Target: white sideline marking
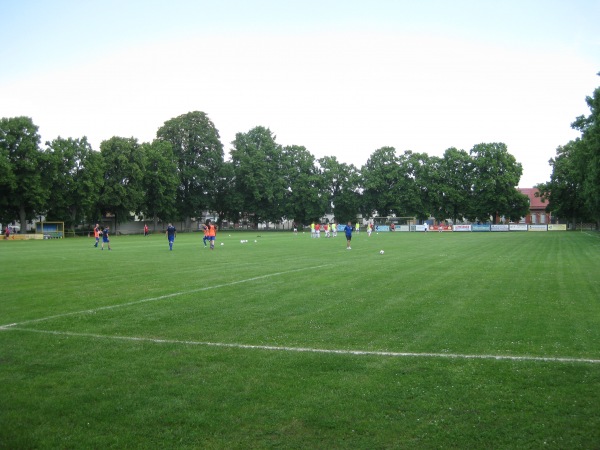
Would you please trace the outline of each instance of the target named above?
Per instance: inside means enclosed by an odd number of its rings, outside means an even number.
[[[455,359],[486,359],[515,361],[536,362],[583,363],[600,364],[600,359],[593,359],[562,357],[545,357],[498,355],[478,355],[443,353],[429,353],[373,351],[326,349],[299,347],[256,345],[233,343],[224,343],[152,338],[120,336],[112,336],[84,333],[63,332],[57,331],[29,329],[15,326],[0,327],[1,330],[13,330],[62,336],[141,342],[147,342],[159,344],[173,344],[242,349],[293,352],[317,353],[360,356],[401,357],[440,358]]]
[[[256,345],[233,343],[223,343],[149,338],[121,336],[110,336],[87,333],[61,332],[57,331],[22,328],[21,325],[35,323],[80,314],[88,314],[104,310],[109,310],[149,302],[161,300],[187,294],[220,288],[300,271],[316,269],[331,266],[331,263],[322,265],[269,274],[242,280],[154,297],[121,304],[107,306],[55,315],[11,324],[0,325],[0,331],[12,330],[63,336],[82,337],[98,339],[107,339],[127,341],[146,342],[161,344],[174,344],[259,350],[335,354],[361,356],[414,357],[460,359],[488,359],[518,361],[554,362],[569,363],[583,363],[600,364],[600,359],[592,359],[565,357],[545,357],[498,355],[477,355],[442,353],[430,353],[371,351],[308,348],[304,347],[295,347]]]
[[[325,265],[314,266],[286,271],[267,274],[247,279],[211,286],[205,287],[153,297],[125,303],[95,308],[86,310],[70,312],[41,318],[28,320],[21,322],[4,325],[0,325],[0,330],[25,324],[35,323],[74,315],[95,313],[99,311],[108,310],[161,300],[187,294],[221,288],[243,283],[251,282],[262,279],[301,271],[310,270],[331,266],[333,264],[323,264]]]

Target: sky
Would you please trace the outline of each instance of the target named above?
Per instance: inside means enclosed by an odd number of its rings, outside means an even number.
[[[151,142],[165,121],[192,111],[204,111],[218,129],[227,159],[236,133],[244,133],[257,126],[269,127],[280,145],[302,145],[317,158],[334,155],[338,160],[361,168],[375,150],[385,146],[394,147],[399,155],[407,150],[440,157],[451,146],[468,152],[479,143],[503,142],[523,168],[520,188],[548,181],[552,170],[547,161],[556,155],[556,149],[581,135],[570,126],[577,116],[591,114],[585,100],[600,84],[600,0],[411,0],[212,0],[105,0],[101,2],[74,0],[0,0],[0,43],[0,117],[28,116],[39,128],[42,146],[57,137],[86,138],[97,151],[101,142],[115,136],[138,138],[138,142]]]

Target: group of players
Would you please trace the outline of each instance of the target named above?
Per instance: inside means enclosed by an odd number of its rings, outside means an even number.
[[[214,250],[217,229],[216,225],[212,223],[209,218],[202,226],[204,234],[203,243],[206,249],[209,245],[211,250]],[[108,250],[111,250],[109,233],[110,229],[108,225],[102,229],[97,223],[94,228],[94,232],[95,242],[94,247],[98,247],[100,240],[100,236],[102,237],[101,250],[103,250],[106,243]],[[176,227],[169,223],[165,233],[168,240],[169,250],[172,251],[177,233]],[[324,225],[325,237],[337,237],[337,225],[333,223]],[[351,243],[353,227],[349,221],[344,230],[347,240],[347,249],[351,249],[350,245]],[[311,223],[311,237],[319,239],[321,226],[319,223]],[[369,237],[373,228],[371,224],[367,224],[367,229]],[[144,227],[144,236],[148,236],[148,228],[146,224]],[[358,222],[356,228],[357,233],[359,229]],[[294,226],[294,232],[298,231]]]
[[[102,236],[101,250],[104,250],[104,244],[108,244],[107,245],[108,250],[111,250],[109,235],[110,231],[108,224],[103,230],[97,223],[94,228],[94,232],[95,242],[94,247],[98,247],[100,236]]]
[[[320,223],[316,223],[312,222],[310,226],[311,230],[311,238],[321,238],[321,229],[325,234],[325,238],[333,237],[337,237],[337,225],[334,221],[330,224],[326,223],[322,225]],[[374,228],[373,224],[369,223],[366,226],[367,234],[370,236]],[[356,225],[353,229],[357,234],[360,230],[360,226],[357,222]],[[297,233],[297,229],[294,224],[294,232]],[[351,229],[353,225],[349,222]]]
[[[204,233],[203,243],[206,249],[208,241],[211,250],[214,250],[215,241],[217,229],[216,225],[212,223],[210,219],[206,219],[206,223],[202,225]],[[109,225],[102,229],[97,223],[94,228],[94,232],[95,242],[94,247],[98,247],[100,241],[100,237],[102,237],[101,250],[104,250],[104,245],[107,244],[108,250],[111,250],[109,233],[110,233]],[[175,227],[169,222],[165,234],[168,240],[169,248],[172,252],[177,232]],[[144,236],[148,236],[149,232],[147,225],[144,225]]]
[[[326,223],[322,225],[320,223],[316,223],[312,222],[310,226],[311,230],[311,238],[321,238],[321,230],[323,230],[326,238],[333,237],[337,237],[337,226],[335,222],[328,224]]]
[[[216,224],[212,223],[210,219],[207,219],[205,223],[202,225],[204,234],[203,241],[204,247],[207,248],[207,243],[208,241],[211,250],[214,250],[217,228]],[[176,229],[170,222],[166,231],[166,235],[168,239],[169,245],[170,250],[172,251],[176,235]],[[145,232],[147,231],[145,226]]]

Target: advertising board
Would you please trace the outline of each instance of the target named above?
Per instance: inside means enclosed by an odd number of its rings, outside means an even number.
[[[527,231],[528,229],[527,224],[509,224],[509,230],[512,231]]]
[[[458,232],[470,232],[471,230],[471,225],[469,224],[463,224],[465,225],[460,224],[458,225],[454,225],[453,227],[453,231]]]
[[[547,225],[529,225],[528,227],[528,231],[547,231]]]
[[[548,231],[567,231],[567,224],[548,224]]]

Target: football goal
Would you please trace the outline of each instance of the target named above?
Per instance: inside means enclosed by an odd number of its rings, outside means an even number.
[[[386,216],[378,216],[373,218],[375,225],[383,225],[387,224],[402,225],[412,225],[416,224],[416,217],[410,216],[406,217]]]

